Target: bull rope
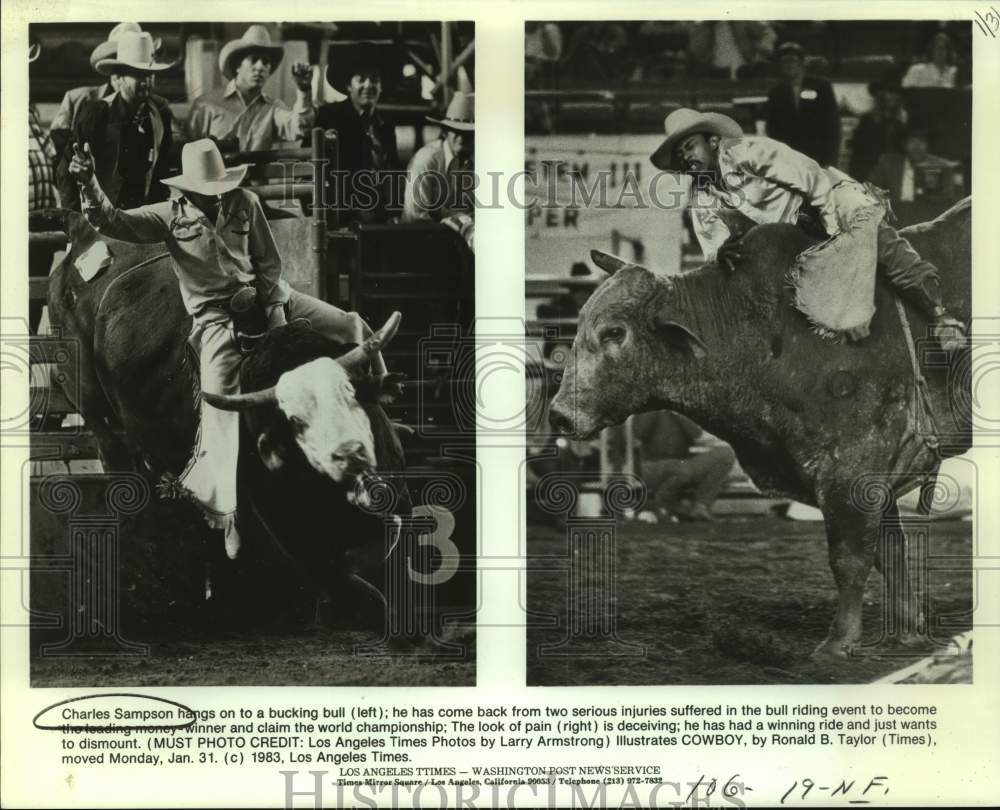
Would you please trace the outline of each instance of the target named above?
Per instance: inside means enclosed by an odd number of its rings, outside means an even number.
[[[929,510],[930,499],[923,497],[923,489],[934,480],[941,462],[938,426],[929,394],[929,386],[920,368],[905,306],[898,295],[894,295],[895,306],[900,322],[911,366],[915,390],[907,409],[907,427],[897,451],[897,462],[894,467],[902,467],[901,473],[908,473],[920,450],[904,455],[903,451],[907,444],[918,438],[922,440],[923,448],[930,452],[936,461],[931,472],[926,472],[919,476],[921,480],[921,508]]]

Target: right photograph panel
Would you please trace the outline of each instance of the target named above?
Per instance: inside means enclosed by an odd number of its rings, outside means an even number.
[[[971,22],[889,21],[656,21],[530,21],[525,29],[526,322],[535,360],[528,367],[527,511],[528,685],[972,682],[971,638],[973,529],[977,471],[972,459],[971,324],[972,31]]]

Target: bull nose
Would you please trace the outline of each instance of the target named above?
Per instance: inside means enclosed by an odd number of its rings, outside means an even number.
[[[564,435],[568,435],[573,433],[573,425],[571,420],[565,414],[555,409],[551,409],[549,415],[549,422],[553,429],[558,433]]]
[[[345,464],[351,473],[365,469],[368,465],[368,460],[366,451],[362,442],[355,440],[341,443],[333,455],[334,461]]]

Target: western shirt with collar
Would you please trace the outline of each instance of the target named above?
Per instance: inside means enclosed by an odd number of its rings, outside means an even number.
[[[828,235],[833,236],[840,232],[840,222],[833,195],[833,184],[846,176],[839,173],[831,179],[831,174],[812,159],[771,138],[760,136],[745,136],[736,138],[722,138],[719,145],[719,176],[721,186],[695,186],[690,190],[689,204],[696,236],[707,260],[714,260],[719,247],[730,237],[730,229],[726,222],[727,212],[735,212],[757,224],[774,223],[795,223],[803,205],[811,205],[816,211]]]
[[[56,208],[59,204],[59,196],[55,180],[54,164],[55,152],[51,138],[46,135],[41,125],[39,114],[34,104],[29,106],[29,211],[43,210],[49,208]]]
[[[172,257],[186,311],[198,317],[210,302],[227,299],[242,287],[253,283],[264,306],[287,303],[291,288],[281,277],[281,259],[257,196],[247,189],[237,188],[222,196],[217,219],[214,224],[180,191],[176,190],[169,200],[128,210],[116,209],[104,194],[94,178],[81,187],[84,216],[99,233],[121,241],[151,244],[163,242]]]
[[[81,105],[74,126],[74,140],[81,145],[89,143],[95,164],[95,173],[102,189],[116,206],[121,203],[121,193],[126,184],[122,173],[141,171],[141,178],[130,177],[129,187],[139,188],[146,203],[167,197],[165,186],[155,182],[165,176],[172,143],[171,114],[166,101],[157,96],[151,96],[145,106],[151,131],[149,135],[150,153],[133,163],[123,162],[123,148],[126,133],[135,123],[135,118],[117,92],[95,101],[88,101]],[[76,179],[67,171],[73,152],[67,148],[61,156],[58,175],[62,205],[76,209],[80,205]]]
[[[205,93],[192,102],[188,123],[188,130],[191,140],[209,137],[222,141],[237,138],[240,151],[254,151],[271,150],[280,142],[299,141],[311,124],[314,113],[311,102],[303,90],[297,89],[294,106],[291,110],[282,100],[273,98],[262,91],[247,104],[236,86],[235,80],[230,80],[226,86]]]
[[[403,222],[414,222],[436,220],[458,213],[472,213],[473,209],[466,201],[457,199],[457,190],[461,188],[460,182],[454,178],[455,172],[472,170],[471,161],[461,162],[457,161],[446,139],[442,138],[424,145],[412,158],[408,168],[407,182],[404,197]],[[447,182],[447,188],[442,187],[442,182]]]

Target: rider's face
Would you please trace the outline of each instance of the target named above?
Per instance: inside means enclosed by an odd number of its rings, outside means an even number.
[[[715,172],[718,168],[718,148],[719,138],[714,135],[710,136],[702,133],[695,133],[684,138],[675,149],[675,156],[683,171],[690,174],[694,174],[702,172]]]

